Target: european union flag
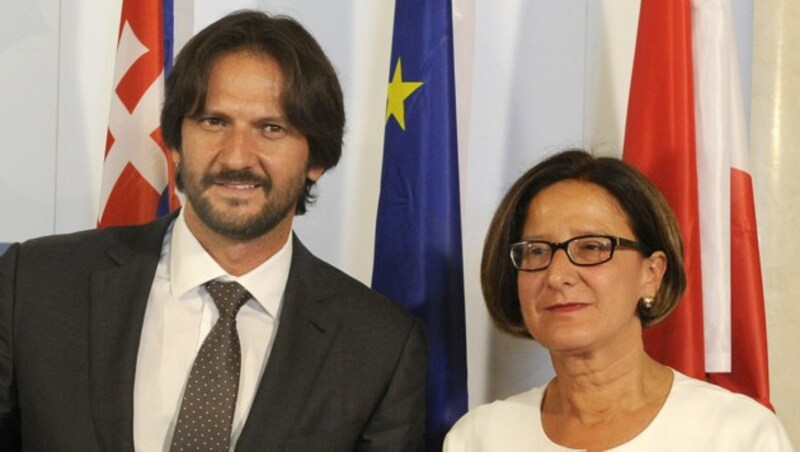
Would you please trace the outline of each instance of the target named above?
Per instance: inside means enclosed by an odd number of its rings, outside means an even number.
[[[429,365],[427,377],[427,450],[441,450],[443,437],[452,425],[467,409],[467,393],[462,256],[451,8],[450,0],[396,0],[392,52],[386,114],[384,153],[376,237],[373,288],[399,303],[424,320],[429,343]]]

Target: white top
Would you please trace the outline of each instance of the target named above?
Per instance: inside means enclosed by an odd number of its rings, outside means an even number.
[[[665,403],[650,425],[633,439],[611,450],[620,452],[637,451],[770,451],[794,451],[787,435],[775,414],[750,398],[684,375],[674,370],[675,379]],[[546,435],[542,427],[540,408],[546,385],[500,401],[476,407],[459,420],[445,438],[444,452],[514,451],[572,451],[553,442]]]
[[[239,277],[229,276],[205,250],[187,227],[182,210],[165,236],[159,261],[149,297],[143,324],[134,385],[134,442],[136,451],[168,451],[170,446],[185,386],[195,357],[202,343],[218,318],[217,308],[202,284],[217,278],[227,281],[237,281],[253,295],[237,313],[237,330],[240,338],[242,368],[232,429],[231,451],[242,430],[273,344],[278,325],[279,313],[291,263],[292,250],[291,239],[272,257],[250,272]]]

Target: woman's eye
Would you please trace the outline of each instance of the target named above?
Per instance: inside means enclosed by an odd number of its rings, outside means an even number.
[[[528,255],[533,256],[538,256],[545,255],[550,252],[550,248],[546,246],[538,245],[529,245],[527,249],[527,251]]]
[[[590,252],[605,251],[611,248],[610,242],[599,240],[590,240],[583,242],[579,243],[579,249],[582,251]]]

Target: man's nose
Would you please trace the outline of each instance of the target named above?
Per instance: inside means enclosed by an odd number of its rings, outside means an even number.
[[[235,169],[247,168],[253,166],[256,159],[254,137],[250,129],[242,126],[231,126],[222,144],[222,148],[218,156],[218,160],[226,166]]]

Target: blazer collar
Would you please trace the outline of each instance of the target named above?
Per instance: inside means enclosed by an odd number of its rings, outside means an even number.
[[[107,269],[93,273],[90,277],[89,310],[90,400],[101,450],[133,451],[133,392],[136,363],[144,314],[167,228],[176,216],[177,212],[142,226],[107,229],[98,233],[110,235],[111,245],[105,250],[110,262]]]
[[[292,263],[285,292],[278,330],[270,357],[258,388],[245,425],[237,443],[237,450],[260,450],[271,444],[280,443],[291,431],[309,393],[315,385],[315,378],[337,333],[339,319],[324,300],[337,293],[336,282],[331,278],[328,266],[312,255],[294,235]]]

